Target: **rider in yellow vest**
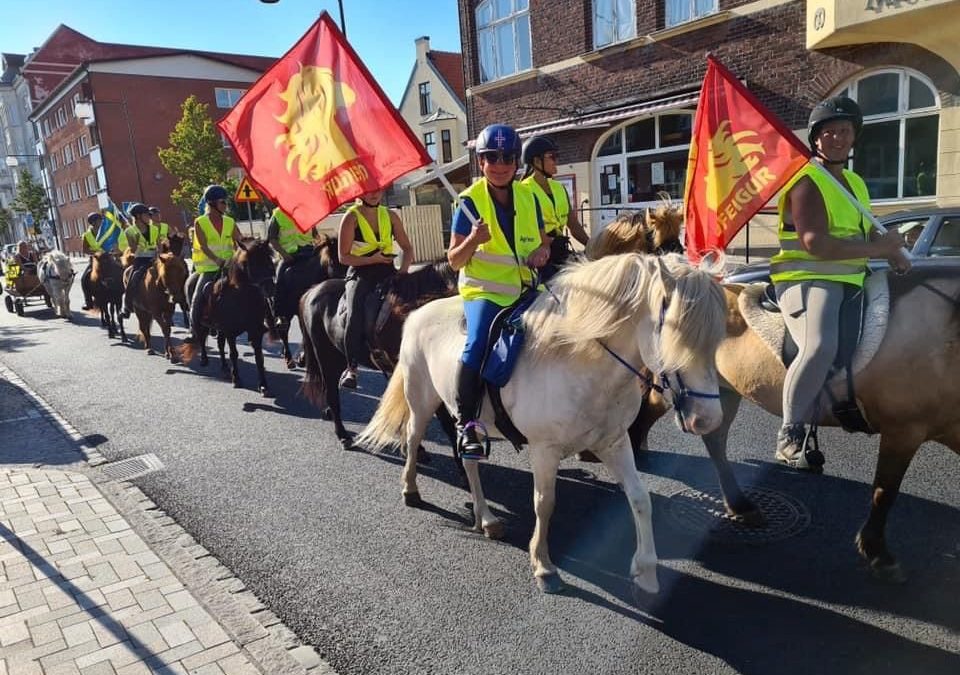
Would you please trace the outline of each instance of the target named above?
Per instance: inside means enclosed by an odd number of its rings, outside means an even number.
[[[580,223],[573,208],[565,187],[553,178],[557,171],[558,145],[548,136],[534,136],[523,142],[521,159],[526,166],[522,183],[530,187],[538,202],[543,218],[545,232],[552,248],[549,263],[541,270],[540,281],[548,281],[569,258],[571,251],[566,230],[582,245],[586,246],[589,237]]]
[[[98,233],[103,220],[102,214],[96,212],[92,212],[87,215],[88,228],[83,232],[82,241],[82,253],[91,257],[96,253],[103,251],[102,238],[98,238]],[[90,276],[92,269],[92,262],[89,262],[81,277],[81,286],[84,297],[84,301],[83,310],[89,310],[93,308],[92,290],[91,285]]]
[[[313,227],[303,233],[292,218],[278,207],[273,210],[267,232],[268,241],[282,258],[276,274],[276,282],[274,298],[275,312],[278,316],[291,316],[296,310],[288,305],[296,298],[288,298],[288,276],[296,265],[314,255],[314,241],[317,229]]]
[[[840,310],[845,294],[859,290],[863,286],[868,257],[887,257],[893,269],[902,273],[910,269],[910,262],[901,251],[903,239],[896,230],[881,235],[840,190],[814,166],[808,166],[786,184],[778,203],[780,252],[771,259],[771,275],[787,329],[799,347],[799,354],[787,371],[783,392],[783,425],[779,433],[776,454],[778,460],[799,469],[821,471],[825,458],[819,450],[809,447],[805,424],[816,417],[815,403],[824,385],[838,350]],[[838,180],[866,207],[870,206],[867,188],[860,176],[845,168],[863,124],[862,114],[856,102],[845,96],[836,96],[816,105],[809,119],[809,141],[817,162]]]
[[[146,271],[152,264],[156,257],[159,238],[159,229],[151,223],[147,206],[141,203],[135,203],[128,210],[128,214],[133,223],[120,234],[119,245],[121,250],[130,249],[135,255],[132,271],[127,279],[124,295],[124,306],[123,317],[129,317],[132,309],[132,299]]]
[[[365,360],[366,350],[364,342],[363,307],[366,296],[382,281],[395,274],[393,240],[395,239],[402,252],[399,274],[407,273],[414,256],[413,247],[397,214],[381,204],[384,190],[364,193],[357,202],[347,210],[341,221],[338,237],[338,255],[340,263],[349,266],[346,277],[345,296],[348,308],[346,333],[344,338],[348,367],[340,378],[340,387],[355,388],[357,380],[357,365],[361,360]]]
[[[203,194],[204,214],[195,219],[193,227],[192,248],[193,271],[199,275],[190,304],[190,316],[191,334],[185,341],[193,343],[196,339],[194,330],[200,323],[202,312],[202,301],[208,288],[220,275],[221,270],[231,258],[240,240],[240,234],[233,218],[226,215],[228,194],[225,188],[219,185],[209,185]]]
[[[467,335],[458,376],[458,443],[461,456],[470,459],[484,458],[484,448],[477,434],[475,424],[483,397],[480,372],[487,345],[490,326],[497,313],[517,300],[523,291],[535,282],[529,267],[541,268],[549,260],[549,243],[539,205],[530,188],[515,179],[521,148],[519,137],[512,127],[495,123],[483,129],[478,136],[475,147],[482,177],[460,194],[460,203],[453,220],[448,259],[453,268],[460,271],[459,292],[464,301]],[[468,212],[477,219],[476,225],[471,222]]]

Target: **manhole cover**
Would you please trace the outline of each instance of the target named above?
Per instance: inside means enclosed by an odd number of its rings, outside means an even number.
[[[164,465],[154,453],[149,453],[118,461],[104,464],[98,468],[111,479],[121,481],[126,481],[163,469]]]
[[[810,513],[801,502],[786,494],[762,488],[748,488],[744,490],[745,496],[758,507],[766,521],[761,527],[744,524],[740,519],[726,515],[721,492],[718,487],[700,489],[689,488],[670,495],[667,512],[672,521],[682,529],[712,541],[742,544],[762,544],[779,541],[797,535],[808,527],[811,521]]]

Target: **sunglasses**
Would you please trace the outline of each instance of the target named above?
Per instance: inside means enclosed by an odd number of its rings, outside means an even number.
[[[487,153],[481,153],[480,156],[485,162],[492,164],[497,164],[504,165],[515,164],[517,159],[517,153],[511,153],[489,152]]]

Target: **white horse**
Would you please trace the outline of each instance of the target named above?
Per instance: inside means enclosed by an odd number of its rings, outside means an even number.
[[[52,302],[57,316],[70,320],[69,293],[73,283],[75,273],[68,256],[59,250],[54,250],[45,254],[38,265],[38,278],[44,286]]]
[[[551,282],[550,291],[541,293],[524,317],[526,341],[511,379],[502,390],[502,400],[516,427],[527,437],[533,474],[536,524],[530,544],[531,563],[538,586],[544,592],[559,592],[564,586],[549,556],[547,541],[549,522],[554,507],[556,474],[561,460],[587,448],[594,452],[623,487],[634,515],[638,544],[631,566],[631,578],[642,591],[656,593],[659,588],[656,572],[657,557],[653,538],[650,497],[635,466],[626,430],[639,412],[645,390],[658,384],[641,374],[644,367],[659,375],[684,430],[700,435],[713,431],[723,420],[714,353],[726,330],[726,308],[720,287],[709,274],[689,266],[682,258],[627,254],[571,265]],[[399,440],[407,458],[402,478],[404,500],[411,507],[421,503],[416,483],[416,452],[428,423],[442,401],[451,412],[456,410],[456,370],[464,342],[461,298],[455,297],[431,302],[411,314],[404,327],[399,362],[375,415],[357,441],[372,449],[381,449]],[[463,461],[473,497],[476,530],[492,538],[502,535],[503,524],[492,514],[484,498],[476,460]],[[481,418],[487,429],[495,430],[489,404]]]

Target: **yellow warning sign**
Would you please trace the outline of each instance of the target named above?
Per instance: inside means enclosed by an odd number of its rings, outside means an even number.
[[[235,194],[235,201],[239,203],[260,202],[260,197],[249,181],[247,177],[244,177]]]

